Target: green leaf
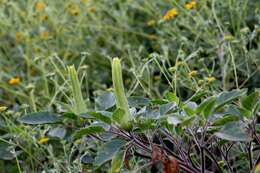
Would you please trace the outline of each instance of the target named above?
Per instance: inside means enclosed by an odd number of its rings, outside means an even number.
[[[122,109],[118,108],[114,113],[113,111],[112,117],[113,121],[118,122],[116,123],[121,124],[122,118],[124,117],[125,111]]]
[[[196,113],[202,113],[205,118],[207,119],[212,112],[213,112],[215,103],[216,103],[216,98],[214,97],[210,97],[199,105],[196,110]]]
[[[246,96],[241,98],[241,102],[244,108],[249,109],[247,110],[252,110],[255,105],[256,104],[258,99],[258,94],[259,96],[258,92],[254,92],[252,93],[248,96]]]
[[[118,152],[115,156],[112,161],[111,167],[109,171],[109,173],[119,173],[122,165],[123,163],[124,157],[124,153],[126,152],[122,151],[120,152]]]
[[[40,124],[57,123],[62,121],[58,118],[56,114],[51,113],[47,112],[36,112],[38,113],[33,113],[22,116],[19,120],[20,122],[28,124]]]
[[[168,112],[176,107],[176,103],[167,103],[169,104],[165,104],[161,105],[159,111],[160,111],[160,115],[162,116]]]
[[[102,147],[98,149],[98,152],[94,162],[94,166],[95,165],[99,167],[108,161],[114,158],[120,149],[127,144],[127,142],[123,140],[119,139],[115,139],[113,140],[112,140],[103,145]]]
[[[207,91],[199,91],[197,92],[188,100],[196,102],[197,101],[203,97],[207,95],[208,95],[209,92]]]
[[[66,133],[66,129],[64,128],[56,128],[52,130],[49,132],[49,134],[50,136],[55,137],[62,139],[65,137]]]
[[[239,122],[229,122],[225,124],[221,130],[213,134],[222,139],[224,139],[230,141],[246,141],[246,143],[249,139],[249,135],[244,132],[246,129],[245,130],[245,125]]]
[[[106,91],[104,92],[99,96],[95,99],[95,104],[98,110],[106,110],[112,107],[116,104],[115,97],[114,93],[112,92]]]
[[[13,149],[14,151],[14,149],[10,147],[11,146],[5,143],[0,142],[0,159],[7,160],[11,160],[15,158],[15,157],[21,153],[23,152],[21,151],[15,151],[15,153],[13,153],[9,150]]]
[[[235,115],[227,115],[214,121],[212,125],[215,126],[220,126],[232,121],[238,121],[239,119],[239,117]]]
[[[231,102],[241,96],[245,94],[248,91],[245,89],[241,90],[234,90],[230,92],[223,92],[219,95],[216,103],[218,106],[218,108],[221,107],[226,104]]]
[[[101,133],[105,131],[105,129],[103,127],[99,126],[89,126],[89,127],[81,129],[75,132],[73,136],[73,139],[76,139],[82,137],[83,135],[87,135],[95,133]]]
[[[209,100],[207,106],[206,108],[205,106],[205,109],[203,111],[204,118],[208,119],[209,115],[211,115],[214,109],[215,104],[216,100],[216,98],[213,98]]]
[[[106,123],[111,124],[112,122],[111,118],[107,116],[102,114],[103,113],[97,112],[87,112],[87,114],[93,117],[94,117],[99,120]]]
[[[240,111],[241,114],[242,112],[243,116],[244,116],[248,118],[251,117],[251,112],[248,110],[244,108],[240,107],[236,108]]]
[[[150,104],[150,100],[146,98],[134,96],[130,97],[127,98],[130,108],[131,107],[138,107],[140,105],[146,105]]]
[[[176,102],[174,103],[179,104],[179,99],[176,94],[175,94],[171,92],[167,92],[165,96],[167,100],[171,102]]]

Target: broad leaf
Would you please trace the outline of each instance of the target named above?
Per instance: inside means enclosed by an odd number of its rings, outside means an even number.
[[[198,113],[202,113],[205,118],[207,119],[212,112],[213,112],[215,103],[216,103],[216,98],[214,97],[212,97],[208,99],[203,102],[197,107],[196,112]]]
[[[140,105],[146,105],[150,104],[150,103],[149,99],[141,97],[131,96],[133,97],[129,97],[127,98],[129,106],[132,107],[138,107]]]
[[[66,133],[66,129],[64,128],[56,128],[52,130],[49,132],[49,135],[53,137],[57,137],[61,139],[63,139],[65,137]]]
[[[102,93],[103,94],[99,96],[95,99],[95,103],[98,110],[106,110],[111,107],[115,105],[115,96],[113,92],[110,92],[106,91]]]
[[[20,122],[28,124],[41,124],[56,123],[61,122],[61,121],[56,114],[51,113],[47,112],[38,112],[36,113],[29,114],[22,116],[19,120]]]
[[[91,134],[104,132],[105,130],[103,127],[99,126],[89,126],[89,127],[81,129],[75,132],[73,136],[73,139],[76,139],[82,137],[82,136]]]
[[[116,123],[120,124],[125,113],[125,111],[119,108],[114,112],[113,111],[112,117],[113,121],[118,122]]]
[[[173,92],[169,92],[167,93],[166,93],[165,97],[166,97],[168,101],[169,99],[169,102],[176,102],[174,103],[179,104],[179,99],[176,94],[172,93]]]
[[[94,162],[94,165],[98,166],[98,167],[102,165],[108,161],[113,159],[116,155],[117,153],[120,149],[121,148],[127,144],[127,142],[123,140],[117,139],[113,139],[115,140],[110,141],[105,144],[100,148],[99,147],[98,152]]]
[[[110,117],[107,116],[102,114],[103,113],[97,112],[87,112],[87,114],[93,117],[94,117],[99,120],[106,123],[111,124],[112,121]]]
[[[245,132],[245,125],[239,122],[228,122],[230,123],[226,123],[221,130],[215,133],[214,134],[218,137],[222,139],[224,139],[230,141],[248,141],[249,139],[248,133],[247,135]]]
[[[248,91],[245,89],[241,90],[234,90],[230,92],[223,92],[219,95],[216,103],[218,106],[219,107],[220,107],[228,103],[233,101],[235,99],[245,94]]]
[[[124,153],[126,152],[122,151],[120,152],[118,152],[112,160],[111,169],[110,167],[109,173],[119,173],[122,165],[123,163],[124,157]]]
[[[254,92],[249,95],[241,98],[241,102],[244,108],[249,109],[247,110],[252,110],[254,106],[257,102],[259,96],[257,95],[260,95],[256,92]]]
[[[208,95],[209,92],[205,91],[199,91],[197,92],[188,100],[196,102],[197,101],[203,97]]]

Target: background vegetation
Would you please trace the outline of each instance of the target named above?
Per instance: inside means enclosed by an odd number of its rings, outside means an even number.
[[[193,113],[186,110],[186,115],[201,114],[206,118],[204,124],[208,123],[208,116],[223,113],[231,110],[232,105],[237,106],[235,110],[240,112],[242,118],[231,118],[233,123],[243,122],[247,126],[253,125],[252,129],[257,130],[257,118],[259,114],[260,63],[260,0],[207,0],[187,1],[163,0],[159,1],[149,0],[79,0],[55,1],[47,0],[43,1],[29,0],[20,1],[0,0],[0,115],[0,171],[7,172],[82,172],[86,169],[103,172],[107,172],[110,167],[110,162],[103,167],[98,169],[88,167],[91,160],[96,158],[96,148],[102,146],[104,142],[94,139],[101,136],[85,136],[72,140],[75,131],[99,120],[79,116],[80,113],[106,111],[106,116],[110,115],[115,112],[111,65],[111,59],[118,56],[121,60],[125,90],[127,96],[138,96],[129,101],[131,109],[135,108],[137,112],[144,108],[148,119],[154,118],[157,123],[154,127],[150,124],[133,126],[142,129],[139,135],[144,142],[150,137],[144,138],[143,133],[147,135],[146,126],[151,137],[155,139],[154,143],[158,144],[157,132],[152,133],[153,129],[170,126],[176,126],[181,124],[182,128],[167,127],[169,132],[182,137],[184,144],[189,143],[184,138],[191,138],[197,135],[195,131],[202,123],[189,117],[188,124],[169,120],[161,124],[157,122],[173,113],[181,113],[190,100],[198,106],[213,96],[216,102],[212,111],[205,116],[202,109],[195,111],[195,107],[191,106]],[[246,172],[253,169],[258,160],[259,143],[252,141],[245,142],[245,137],[236,147],[239,156],[231,156],[232,167],[234,172]],[[59,113],[59,118],[66,117],[61,124],[48,125],[58,120],[42,122],[40,126],[29,126],[19,118],[34,112],[44,112]],[[135,156],[130,159],[131,170],[136,170],[148,162]],[[241,168],[248,156],[249,150],[241,149],[242,143],[248,143],[254,154],[251,158],[253,163]],[[220,155],[216,158],[223,170],[232,172],[226,158]],[[224,101],[220,97],[223,91],[231,92],[230,100]],[[216,145],[220,146],[219,142],[224,143],[225,147],[233,146],[233,142],[227,144],[222,141],[215,141]],[[246,107],[242,100],[246,100],[247,95],[252,104]],[[193,152],[199,156],[192,159],[199,165],[200,153]],[[219,124],[218,128],[222,128],[230,119]],[[162,110],[160,115],[153,115],[156,109]],[[174,102],[178,107],[173,109],[169,104]],[[209,171],[214,171],[215,167],[207,166]],[[224,104],[228,104],[222,109],[218,106]],[[210,131],[206,136],[210,136],[215,133]],[[127,171],[125,167],[120,167],[122,171]],[[71,64],[77,68],[74,72]],[[189,133],[189,127],[195,134]],[[169,92],[174,95],[169,99]],[[149,172],[149,167],[142,170]],[[236,115],[240,113],[231,113]],[[45,118],[49,116],[44,114]]]

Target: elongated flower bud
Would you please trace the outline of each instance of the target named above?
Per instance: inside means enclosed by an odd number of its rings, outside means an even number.
[[[118,58],[114,58],[112,62],[112,75],[114,90],[116,98],[116,102],[117,108],[119,108],[125,111],[125,113],[123,117],[121,119],[119,123],[121,126],[123,128],[127,130],[131,129],[131,121],[133,120],[133,116],[130,114],[128,102],[124,92],[124,88],[122,76],[122,72],[120,60]]]
[[[70,83],[72,87],[72,95],[73,93],[74,102],[76,109],[76,113],[79,113],[86,112],[86,107],[82,94],[80,84],[77,73],[75,69],[74,64],[73,66],[69,66],[68,68],[68,72],[70,79]]]

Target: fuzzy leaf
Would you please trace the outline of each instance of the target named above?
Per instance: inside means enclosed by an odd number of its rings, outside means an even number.
[[[40,124],[57,123],[62,121],[57,117],[57,115],[52,113],[46,112],[36,112],[38,113],[33,113],[22,116],[19,120],[21,122],[27,124]]]

